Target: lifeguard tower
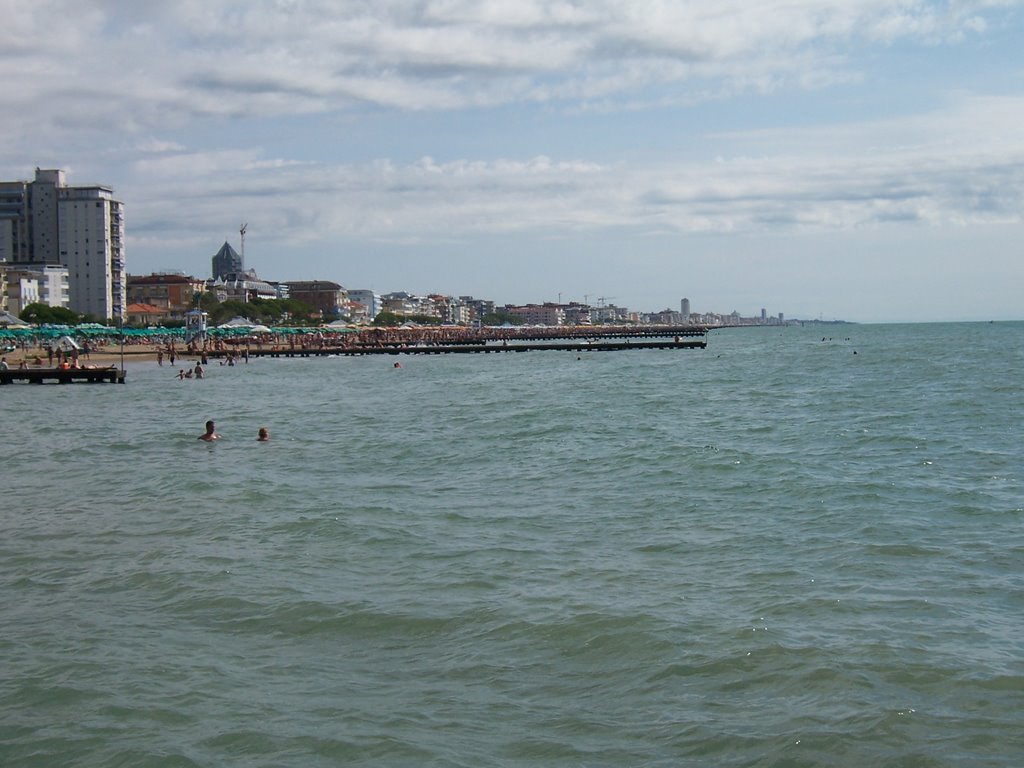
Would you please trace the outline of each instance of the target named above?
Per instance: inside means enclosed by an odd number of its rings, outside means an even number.
[[[207,321],[208,313],[198,309],[193,309],[185,312],[185,341],[186,345],[205,346],[207,335]]]

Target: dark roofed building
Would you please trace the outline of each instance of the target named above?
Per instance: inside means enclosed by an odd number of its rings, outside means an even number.
[[[244,266],[241,257],[226,240],[218,252],[212,258],[212,277],[214,280],[223,279],[230,274],[239,273],[244,271]]]
[[[201,295],[205,289],[205,281],[180,274],[152,274],[145,276],[128,275],[127,280],[127,292],[128,302],[152,305],[166,310],[170,319],[182,319],[186,311],[194,306],[197,295]]]
[[[341,285],[331,281],[323,280],[315,280],[313,281],[299,281],[289,282],[289,297],[305,304],[325,316],[335,317],[340,315],[348,302],[347,292]]]

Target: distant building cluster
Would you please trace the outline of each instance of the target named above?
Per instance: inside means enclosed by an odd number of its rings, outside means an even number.
[[[99,320],[154,325],[183,322],[188,312],[197,308],[202,294],[211,293],[219,300],[296,299],[325,319],[343,319],[356,324],[370,322],[384,311],[400,318],[426,318],[446,324],[475,325],[496,314],[524,324],[554,326],[620,323],[651,324],[756,325],[785,323],[782,313],[769,317],[764,309],[755,317],[692,312],[689,298],[682,298],[679,311],[637,312],[597,299],[597,305],[575,302],[495,306],[493,301],[466,296],[427,295],[417,296],[401,291],[382,295],[368,289],[348,289],[330,280],[276,282],[262,279],[244,264],[245,224],[241,228],[242,254],[225,241],[212,257],[210,278],[198,278],[178,273],[126,274],[124,246],[124,206],[106,186],[68,187],[63,170],[36,170],[34,181],[0,182],[0,309],[16,315],[33,302],[67,309]]]
[[[66,307],[77,313],[103,320],[125,318],[126,279],[124,245],[124,205],[113,197],[112,189],[102,185],[68,186],[63,170],[36,170],[34,180],[0,182],[0,301],[3,309],[16,314],[29,304],[36,303]]]

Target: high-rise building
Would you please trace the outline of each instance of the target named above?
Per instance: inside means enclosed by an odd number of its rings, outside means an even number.
[[[68,187],[63,170],[36,170],[34,181],[0,182],[0,260],[27,265],[62,265],[68,269],[68,307],[78,313],[91,315],[101,320],[124,319],[125,300],[124,204],[114,199],[111,187],[99,186]]]
[[[685,323],[689,322],[691,312],[690,305],[690,300],[687,298],[682,298],[680,305],[680,312],[682,316],[682,321]]]
[[[213,280],[224,279],[229,275],[245,272],[242,258],[226,240],[223,245],[212,258],[212,276]]]
[[[28,260],[28,182],[16,181],[12,182],[0,182],[0,262],[23,262]]]

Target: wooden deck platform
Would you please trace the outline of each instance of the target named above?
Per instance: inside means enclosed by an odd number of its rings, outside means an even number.
[[[48,382],[55,382],[60,384],[77,383],[99,383],[103,382],[118,383],[125,383],[125,372],[115,367],[99,368],[70,369],[44,368],[12,369],[0,372],[0,385],[4,385],[19,382],[42,384]]]

